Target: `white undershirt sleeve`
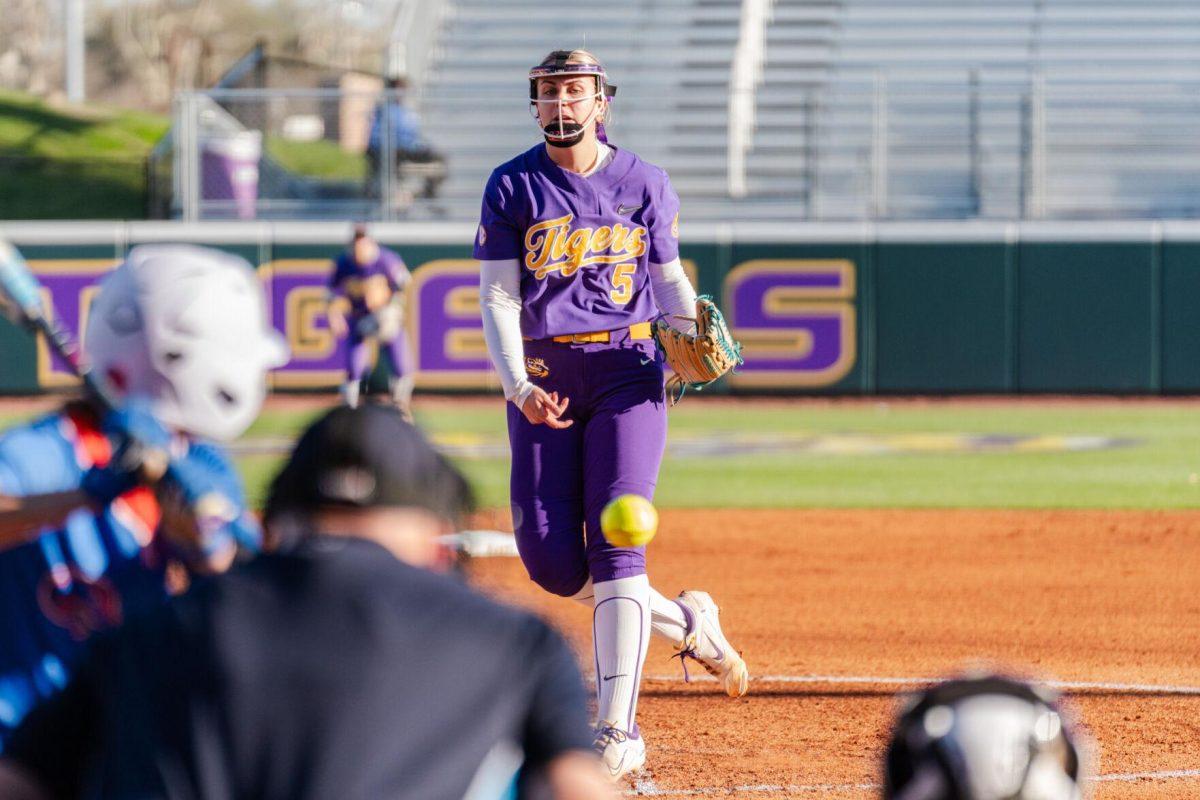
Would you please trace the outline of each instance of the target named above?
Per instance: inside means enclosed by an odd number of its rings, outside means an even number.
[[[506,399],[513,402],[519,409],[534,387],[526,376],[524,361],[524,347],[520,325],[522,304],[520,294],[520,268],[517,259],[480,261],[480,301],[484,335],[490,357],[500,379]]]
[[[677,258],[665,264],[648,263],[649,277],[656,304],[659,310],[671,326],[686,333],[695,333],[695,323],[677,318],[681,316],[691,318],[695,316],[696,293],[689,280],[680,260]]]

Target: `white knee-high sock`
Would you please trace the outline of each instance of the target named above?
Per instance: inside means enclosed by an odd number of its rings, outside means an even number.
[[[633,730],[642,669],[646,655],[650,631],[649,585],[647,576],[641,575],[594,584],[595,604],[593,627],[599,720],[625,731]]]
[[[393,402],[405,408],[410,407],[415,384],[415,377],[408,375],[397,378],[391,378],[389,386]]]
[[[688,632],[688,623],[685,613],[679,604],[651,588],[650,593],[651,625],[653,632],[668,641],[676,650],[681,649]]]
[[[685,614],[679,604],[650,587],[650,623],[652,633],[666,640],[676,649],[680,649],[688,632],[688,622]],[[590,577],[580,591],[573,595],[570,599],[590,608],[594,607],[595,602],[593,585]]]

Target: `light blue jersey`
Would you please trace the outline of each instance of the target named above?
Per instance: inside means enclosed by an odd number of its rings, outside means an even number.
[[[160,602],[166,597],[163,561],[152,544],[158,521],[158,507],[150,491],[139,487],[117,499],[100,514],[82,508],[71,515],[62,529],[44,531],[36,540],[0,553],[0,753],[13,729],[39,700],[63,688],[90,635],[115,625],[136,608]],[[8,431],[0,437],[0,495],[23,496],[75,490],[89,467],[107,464],[112,446],[99,429],[94,415],[83,406],[70,406],[67,410]]]

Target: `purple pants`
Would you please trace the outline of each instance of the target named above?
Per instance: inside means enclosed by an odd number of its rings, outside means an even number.
[[[393,376],[397,378],[412,374],[412,364],[405,333],[401,331],[390,341],[378,340],[380,353],[387,352]],[[361,381],[369,370],[369,340],[353,333],[350,335],[346,361],[347,381],[352,382]]]
[[[665,445],[667,426],[662,360],[653,340],[630,340],[625,330],[608,343],[566,344],[543,340],[525,342],[526,363],[535,384],[571,400],[565,417],[575,423],[562,431],[529,423],[513,403],[507,405],[512,464],[510,495],[517,548],[532,580],[553,594],[571,596],[580,590],[590,575],[596,583],[645,573],[645,547],[621,548],[608,544],[599,528],[601,509],[614,497],[631,492],[652,500]]]

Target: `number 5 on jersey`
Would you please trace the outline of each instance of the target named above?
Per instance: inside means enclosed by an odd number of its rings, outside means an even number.
[[[615,266],[612,277],[613,287],[610,291],[610,298],[616,305],[623,305],[629,302],[633,293],[633,277],[636,267],[636,263],[626,263]]]

